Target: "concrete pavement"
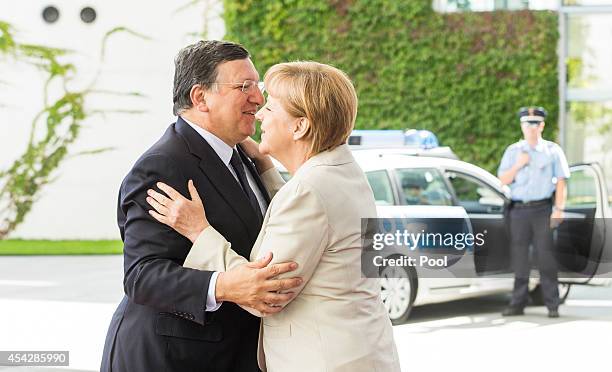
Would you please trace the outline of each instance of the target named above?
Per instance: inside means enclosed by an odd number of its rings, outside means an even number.
[[[574,287],[566,304],[560,308],[562,318],[548,320],[545,307],[529,307],[524,317],[502,318],[500,313],[507,301],[506,294],[414,308],[409,324],[393,327],[403,371],[409,371],[526,371],[538,369],[560,371],[593,370],[609,370],[608,352],[612,333],[612,288]],[[122,296],[122,256],[75,256],[35,257],[0,257],[0,350],[70,350],[70,367],[52,368],[0,367],[2,371],[14,372],[29,371],[60,371],[73,372],[98,370],[106,330],[111,316]]]

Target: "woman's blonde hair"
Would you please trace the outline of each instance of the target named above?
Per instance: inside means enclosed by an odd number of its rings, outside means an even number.
[[[283,107],[289,114],[297,118],[303,117],[308,119],[310,124],[305,136],[311,143],[310,156],[332,149],[346,142],[354,127],[357,111],[357,97],[354,87],[346,74],[342,71],[332,66],[315,62],[303,61],[275,64],[264,75],[264,84],[268,93],[280,100]]]

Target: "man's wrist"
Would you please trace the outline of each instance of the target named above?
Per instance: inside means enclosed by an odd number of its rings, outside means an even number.
[[[216,301],[215,295],[216,281],[220,273],[216,271],[212,273],[208,288],[206,294],[206,312],[212,312],[216,311],[220,308],[223,303],[222,301]]]
[[[219,272],[218,276],[217,277],[215,288],[215,298],[217,302],[222,302],[226,301],[225,296],[224,286],[225,282],[225,277],[226,273],[224,272]]]

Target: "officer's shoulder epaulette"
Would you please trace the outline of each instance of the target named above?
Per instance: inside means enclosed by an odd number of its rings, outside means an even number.
[[[546,140],[543,140],[544,143],[548,148],[553,149],[559,149],[561,148],[560,145],[555,142]]]

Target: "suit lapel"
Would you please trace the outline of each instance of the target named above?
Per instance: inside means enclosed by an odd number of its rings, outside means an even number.
[[[204,139],[179,117],[176,123],[176,130],[185,140],[191,153],[200,159],[199,166],[203,173],[221,196],[244,224],[250,236],[254,238],[258,235],[261,226],[255,213],[251,206],[247,197],[232,174],[209,144]]]

